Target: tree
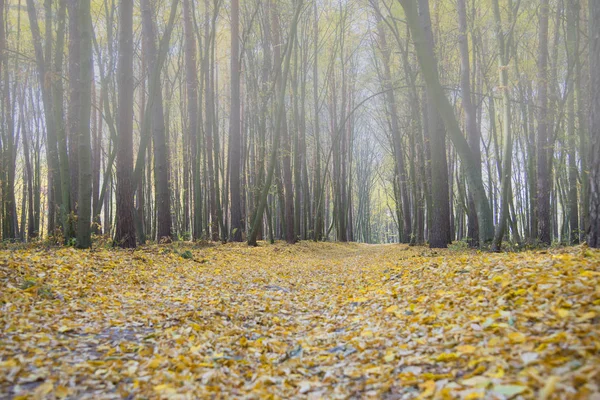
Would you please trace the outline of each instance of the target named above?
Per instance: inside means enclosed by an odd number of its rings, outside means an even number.
[[[188,130],[192,164],[193,211],[193,239],[199,239],[202,235],[202,209],[201,204],[202,196],[200,182],[200,163],[198,137],[198,85],[196,55],[196,43],[192,26],[192,16],[193,10],[190,6],[190,0],[184,0],[183,5],[183,10],[185,42],[185,61],[187,92],[187,108],[189,124]],[[170,211],[166,206],[164,212]],[[168,192],[164,194],[168,196]]]
[[[119,22],[119,40],[118,77],[119,96],[118,118],[117,169],[116,202],[117,208],[116,230],[114,241],[115,245],[124,248],[136,248],[136,241],[134,219],[134,188],[132,184],[133,160],[133,99],[134,89],[133,60],[133,0],[119,0],[120,17]]]
[[[79,31],[81,35],[80,42],[80,76],[78,84],[80,91],[80,97],[79,136],[78,140],[79,152],[79,179],[77,233],[77,247],[82,248],[91,248],[91,218],[92,212],[91,207],[92,185],[91,153],[90,125],[93,64],[92,66],[92,33],[91,0],[83,0],[79,2],[78,14]]]
[[[230,161],[229,171],[230,183],[231,219],[231,231],[230,235],[232,240],[238,242],[242,242],[242,233],[244,229],[244,224],[242,220],[240,181],[241,135],[240,97],[240,76],[239,47],[239,0],[232,0],[231,5],[231,95],[229,143],[230,149],[229,153]]]
[[[548,19],[549,7],[548,0],[542,0],[540,9],[539,20],[539,42],[537,66],[538,66],[538,125],[536,143],[537,141],[537,194],[536,205],[537,203],[536,217],[538,225],[538,240],[543,244],[550,244],[551,240],[550,209],[550,184],[548,127],[548,110],[547,108],[548,102],[547,96],[548,90]]]
[[[459,45],[461,69],[460,82],[462,98],[462,106],[464,110],[465,118],[465,128],[469,145],[476,163],[481,165],[480,134],[477,124],[477,119],[475,107],[472,100],[471,79],[471,75],[469,57],[469,47],[467,35],[467,14],[465,0],[457,0],[457,6],[459,29]],[[477,247],[479,243],[477,214],[475,210],[473,195],[470,189],[468,195],[468,236],[472,247]]]
[[[600,248],[600,25],[596,22],[600,20],[600,3],[596,1],[589,1],[589,56],[590,90],[589,124],[590,140],[590,223],[588,238],[588,243],[591,247]]]
[[[445,248],[450,241],[450,220],[448,174],[448,169],[446,155],[446,133],[444,123],[441,116],[441,112],[435,104],[434,93],[428,89],[426,102],[428,119],[427,132],[430,144],[431,158],[431,192],[433,212],[431,216],[431,226],[429,230],[429,243],[431,248]],[[425,41],[418,44],[415,40],[415,46],[421,46],[423,50],[433,62],[431,71],[433,76],[438,79],[437,63],[434,53],[434,42],[431,24],[429,5],[429,0],[419,0],[418,5],[420,21]]]
[[[388,45],[383,23],[376,3],[371,2],[376,9],[376,15],[378,22],[378,33],[380,44],[380,50],[383,57],[383,85],[385,92],[387,108],[390,116],[391,128],[391,134],[393,146],[393,152],[399,189],[401,195],[396,202],[401,202],[403,214],[402,223],[402,237],[404,242],[409,242],[412,234],[411,214],[408,190],[409,183],[405,169],[404,158],[404,151],[401,141],[396,98],[394,91],[391,73],[390,60],[390,56],[391,50]]]
[[[508,65],[510,58],[510,49],[512,30],[506,33],[502,30],[502,22],[498,0],[493,0],[493,4],[495,23],[495,28],[499,57],[499,68],[500,88],[502,92],[503,110],[503,127],[504,145],[501,171],[501,208],[492,246],[492,251],[499,251],[507,225],[509,214],[510,192],[512,172],[512,146],[510,97],[510,89],[508,77]],[[512,15],[517,14],[511,9]]]
[[[260,197],[251,219],[252,223],[248,237],[248,245],[257,246],[258,225],[261,224],[269,193],[277,161],[279,144],[282,126],[285,110],[285,90],[289,73],[292,48],[297,28],[299,16],[302,9],[302,0],[298,0],[291,25],[283,57],[283,71],[280,84],[278,86],[277,110],[272,150],[264,186],[261,191]]]
[[[153,92],[148,94],[156,99],[150,103],[152,107],[146,110],[152,115],[145,117],[151,119],[150,123],[152,132],[155,188],[155,201],[157,213],[157,225],[156,240],[161,241],[170,241],[172,236],[172,228],[170,198],[170,183],[168,173],[168,148],[165,133],[165,122],[163,104],[163,98],[159,76],[162,63],[159,59],[156,43],[156,36],[154,28],[154,18],[152,8],[148,0],[142,0],[142,14],[147,63],[148,75],[151,80],[157,79],[155,83],[149,82]]]
[[[428,51],[425,31],[419,22],[419,18],[416,8],[415,0],[399,0],[407,16],[407,22],[414,42],[418,60],[427,88],[430,98],[443,119],[448,133],[465,167],[468,182],[473,192],[479,223],[479,237],[481,245],[491,240],[493,235],[493,223],[491,209],[483,185],[480,166],[476,162],[466,140],[462,134],[451,105],[447,98],[439,81],[436,64],[430,47]]]

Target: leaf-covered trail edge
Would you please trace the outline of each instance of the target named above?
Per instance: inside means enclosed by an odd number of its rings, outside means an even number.
[[[371,397],[382,398],[600,398],[600,253],[584,247],[504,254],[410,248],[402,245],[318,244],[302,242],[294,246],[279,244],[254,248],[233,244],[199,247],[189,245],[149,246],[133,251],[106,249],[87,251],[36,248],[0,252],[0,398],[195,398],[200,397],[287,398],[291,397],[334,398]]]

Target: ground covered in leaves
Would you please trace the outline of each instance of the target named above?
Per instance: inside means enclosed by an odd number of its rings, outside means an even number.
[[[189,245],[150,246],[133,251],[103,249],[80,251],[69,248],[34,248],[0,251],[0,398],[293,398],[466,398],[549,398],[600,399],[600,253],[582,247],[556,250],[502,254],[411,248],[401,245],[316,244],[302,243],[294,246],[279,244],[249,248],[243,245],[195,246]]]

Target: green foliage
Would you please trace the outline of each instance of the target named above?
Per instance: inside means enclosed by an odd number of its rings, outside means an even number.
[[[180,254],[181,257],[185,259],[193,259],[193,255],[191,251],[190,250],[186,250]]]

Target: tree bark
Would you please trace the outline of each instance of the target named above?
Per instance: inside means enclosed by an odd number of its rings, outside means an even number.
[[[119,96],[118,119],[117,168],[117,186],[116,190],[117,210],[117,223],[114,241],[115,245],[125,248],[136,248],[134,217],[134,190],[132,178],[133,166],[133,106],[134,102],[133,47],[133,0],[119,0],[120,17],[119,26],[119,40],[118,77]]]
[[[407,20],[415,45],[418,61],[424,76],[428,92],[436,107],[445,123],[448,133],[465,167],[469,185],[472,189],[477,210],[478,217],[480,246],[492,239],[493,235],[493,223],[492,214],[482,181],[480,165],[477,164],[456,120],[452,106],[446,96],[438,78],[436,63],[431,52],[427,50],[425,31],[419,23],[419,17],[416,10],[415,0],[399,0],[407,15]]]
[[[78,140],[79,154],[79,184],[77,230],[77,247],[82,248],[91,248],[91,217],[92,213],[91,206],[92,184],[91,157],[90,125],[91,105],[91,89],[93,72],[92,55],[92,33],[91,0],[81,0],[79,4],[78,15],[79,32],[81,36],[80,41],[80,68],[79,87],[80,93],[79,136]]]
[[[440,110],[436,107],[434,95],[431,90],[427,90],[428,123],[431,157],[431,177],[432,183],[431,192],[433,211],[431,221],[429,240],[430,248],[445,248],[450,242],[450,219],[448,173],[446,154],[446,134],[443,120],[440,115]],[[424,36],[424,42],[417,44],[415,39],[415,46],[423,46],[422,49],[434,63],[431,67],[431,71],[435,75],[435,79],[439,79],[434,52],[434,41],[432,32],[429,5],[429,0],[418,0],[419,19]]]
[[[590,143],[590,224],[588,236],[588,243],[590,247],[600,248],[600,23],[600,2],[596,1],[589,1],[589,60],[590,82],[590,109],[589,121]]]
[[[541,244],[549,245],[551,241],[550,196],[550,176],[548,154],[549,141],[548,138],[548,69],[548,21],[549,7],[548,0],[541,0],[539,19],[539,26],[538,71],[537,75],[538,85],[538,113],[537,148],[537,197],[536,202],[537,206],[536,215],[538,226],[537,238]]]
[[[459,29],[459,39],[458,37],[461,64],[460,83],[462,98],[462,104],[465,116],[465,126],[468,143],[476,163],[481,165],[480,134],[477,124],[476,117],[476,111],[472,99],[470,76],[469,49],[467,34],[467,16],[465,0],[457,0],[457,5]],[[479,237],[477,215],[474,203],[473,195],[469,189],[468,194],[468,206],[467,210],[468,216],[468,230],[467,235],[471,246],[476,248],[479,244]]]
[[[244,228],[244,223],[242,219],[241,201],[240,172],[241,150],[241,127],[240,92],[240,65],[239,54],[240,50],[239,39],[239,0],[232,0],[231,5],[231,67],[230,71],[231,77],[231,98],[229,134],[229,166],[231,214],[231,227],[230,236],[233,241],[238,242],[242,242],[242,235]]]

